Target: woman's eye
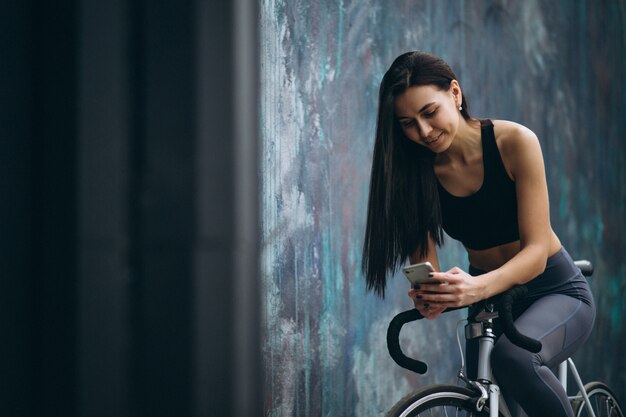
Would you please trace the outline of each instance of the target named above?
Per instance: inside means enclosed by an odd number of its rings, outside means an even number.
[[[408,121],[403,123],[402,122],[402,126],[405,128],[408,128],[414,125],[414,121]]]
[[[424,115],[426,118],[430,118],[434,116],[436,112],[436,110],[433,110],[433,111],[426,113],[424,113]]]

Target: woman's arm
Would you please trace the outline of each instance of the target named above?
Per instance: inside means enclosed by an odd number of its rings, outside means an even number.
[[[409,297],[413,300],[416,309],[427,319],[433,319],[439,316],[447,307],[441,306],[437,306],[431,305],[418,297],[418,291],[412,287],[408,292]],[[425,257],[421,257],[418,250],[409,257],[410,264],[414,264],[428,261],[432,264],[435,271],[439,271],[440,270],[436,248],[436,244],[429,234],[428,243],[428,250]]]
[[[535,134],[523,126],[510,122],[501,122],[501,131],[499,137],[499,147],[506,166],[515,181],[518,207],[518,219],[520,238],[520,251],[501,267],[477,277],[473,277],[456,267],[444,273],[436,273],[432,276],[446,284],[438,286],[422,285],[418,294],[424,302],[447,307],[453,307],[471,304],[500,293],[516,285],[528,282],[543,272],[549,255],[552,232],[549,217],[549,202],[543,158],[539,142]],[[425,291],[439,291],[439,294],[426,294]]]
[[[428,261],[432,264],[435,271],[439,271],[440,269],[437,256],[436,245],[429,232],[428,243],[428,248],[427,253],[425,257],[420,256],[419,251],[420,250],[416,250],[413,254],[409,256],[409,260],[410,264],[415,264]]]

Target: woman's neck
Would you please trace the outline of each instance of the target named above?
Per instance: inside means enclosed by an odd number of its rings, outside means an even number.
[[[464,164],[473,159],[477,152],[482,153],[481,128],[479,122],[473,120],[469,122],[462,118],[460,118],[459,127],[456,134],[447,150],[437,155],[437,163],[440,164]]]

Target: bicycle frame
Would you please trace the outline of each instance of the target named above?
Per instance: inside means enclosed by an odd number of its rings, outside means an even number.
[[[472,381],[465,376],[462,367],[458,376],[469,385],[475,387],[481,392],[481,396],[477,401],[476,407],[478,412],[482,410],[487,400],[489,401],[489,411],[490,417],[498,417],[500,412],[506,417],[511,417],[511,414],[501,396],[499,387],[493,376],[490,358],[495,342],[496,337],[492,330],[493,320],[497,315],[493,315],[475,324],[480,324],[482,328],[480,336],[476,337],[479,342],[478,367],[477,379]],[[571,400],[582,399],[586,406],[590,417],[595,417],[594,411],[576,367],[572,359],[570,358],[560,364],[558,368],[558,378],[567,393],[568,374],[567,373],[568,368],[572,375],[581,395],[577,396],[567,396]],[[469,323],[466,327],[466,338],[473,338],[471,334],[472,329],[468,332]]]
[[[579,375],[575,365],[572,359],[568,358],[566,361],[562,362],[559,366],[559,379],[562,384],[567,392],[567,369],[569,364],[570,373],[571,372],[579,389],[582,394],[581,396],[568,396],[569,400],[579,399],[582,397],[585,404],[589,413],[590,417],[596,417],[592,407],[588,396],[583,383]]]
[[[465,376],[465,362],[461,338],[457,329],[457,336],[462,362],[458,377],[465,382],[466,387],[450,385],[434,385],[417,390],[404,398],[391,409],[389,415],[404,416],[421,406],[423,410],[431,410],[437,407],[456,406],[458,410],[474,410],[482,414],[488,401],[489,415],[495,417],[501,414],[507,417],[511,416],[492,372],[491,363],[491,356],[496,339],[493,329],[493,320],[498,318],[504,335],[515,345],[531,352],[540,352],[542,348],[541,342],[522,334],[515,328],[512,310],[514,302],[527,294],[528,290],[523,284],[512,288],[499,295],[496,299],[490,299],[470,307],[468,318],[458,323],[468,322],[465,328],[465,339],[478,341],[478,359],[476,380],[471,380]],[[567,397],[578,416],[585,410],[587,417],[596,417],[594,405],[605,407],[611,416],[616,412],[615,416],[624,417],[621,407],[611,389],[601,381],[594,381],[584,385],[572,359],[568,358],[558,366],[557,378],[567,393],[568,377],[568,368],[581,394]],[[427,364],[417,359],[406,356],[402,351],[399,340],[400,331],[404,324],[424,318],[417,309],[410,309],[396,315],[391,321],[387,330],[387,346],[391,357],[399,366],[420,374],[426,373],[428,368]],[[588,261],[574,261],[584,276],[592,276],[594,266]],[[596,403],[599,398],[601,404]],[[446,310],[455,310],[463,307]]]

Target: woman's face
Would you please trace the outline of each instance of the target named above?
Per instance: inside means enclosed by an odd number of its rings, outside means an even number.
[[[445,151],[450,145],[457,132],[461,116],[458,108],[462,98],[460,89],[457,81],[453,80],[448,90],[442,90],[433,85],[411,86],[395,99],[395,109],[396,117],[406,136],[411,140],[437,153]]]

